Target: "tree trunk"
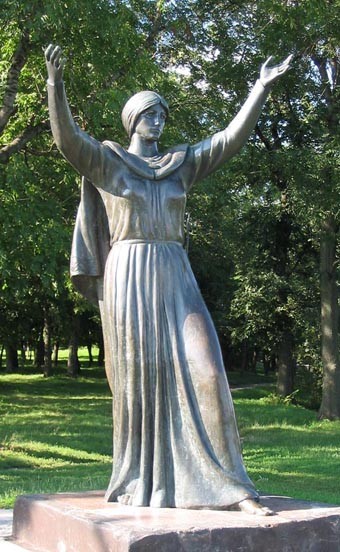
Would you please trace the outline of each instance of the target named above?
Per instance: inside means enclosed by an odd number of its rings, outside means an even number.
[[[54,369],[57,369],[58,365],[58,361],[59,345],[59,341],[56,341],[53,346],[53,365]]]
[[[256,348],[252,351],[251,358],[250,367],[250,371],[256,374],[257,372],[257,364],[258,360],[259,352],[257,348]]]
[[[262,360],[264,373],[267,377],[268,376],[270,372],[275,372],[276,370],[276,356],[267,352],[263,352],[262,355]]]
[[[102,332],[100,334],[100,340],[98,346],[98,358],[97,360],[98,366],[103,366],[105,361],[104,356],[104,345],[103,341]]]
[[[47,309],[45,309],[44,324],[43,332],[44,352],[44,374],[46,378],[52,375],[52,365],[51,352],[52,354],[51,345],[51,327],[49,314]]]
[[[248,344],[246,340],[245,339],[242,343],[241,350],[241,356],[240,369],[241,373],[247,371],[248,365]]]
[[[293,337],[290,331],[286,331],[283,335],[278,347],[277,362],[277,391],[280,396],[285,397],[291,394],[293,391],[295,364],[293,354]]]
[[[0,354],[0,369],[2,369],[3,355],[5,349],[4,345],[1,345]]]
[[[26,363],[26,345],[22,340],[21,343],[20,351],[21,355],[21,364],[22,368],[24,368]]]
[[[89,358],[89,366],[90,368],[93,364],[92,346],[92,343],[90,342],[88,342],[87,345],[88,354]]]
[[[277,330],[280,340],[277,345],[277,391],[280,396],[285,397],[289,395],[293,392],[295,362],[293,357],[294,333],[294,324],[292,320],[286,312],[291,292],[290,281],[291,273],[289,254],[291,246],[292,224],[292,214],[289,207],[289,198],[287,190],[287,182],[281,179],[278,173],[277,178],[278,187],[281,191],[281,215],[276,225],[275,248],[274,252],[276,260],[275,272],[279,277],[281,281],[278,291],[278,297],[280,305],[280,309],[277,313]]]
[[[7,344],[5,348],[6,350],[6,371],[11,372],[12,372],[18,369],[19,365],[18,361],[18,357],[16,345],[11,344]]]
[[[40,368],[44,366],[44,346],[43,333],[41,333],[36,347],[35,350],[34,366],[37,368]]]
[[[336,277],[336,256],[337,226],[334,219],[330,215],[323,225],[323,231],[321,236],[320,251],[321,305],[321,352],[323,367],[323,377],[322,400],[319,412],[319,418],[326,418],[331,420],[340,419],[340,367],[339,362],[338,339],[339,310],[338,303],[338,293]]]
[[[69,376],[76,377],[79,375],[80,369],[80,365],[78,357],[79,330],[78,325],[78,320],[77,316],[74,316],[72,322],[71,334],[69,344],[69,353],[67,365],[67,372]]]

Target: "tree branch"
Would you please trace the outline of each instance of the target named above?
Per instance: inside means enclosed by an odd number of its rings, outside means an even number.
[[[270,141],[263,133],[258,123],[255,127],[255,132],[258,137],[265,146],[268,151],[272,151],[275,149],[273,144]]]
[[[27,143],[50,127],[48,121],[44,121],[35,125],[31,121],[31,124],[25,128],[25,130],[11,142],[5,146],[0,149],[0,163],[4,164],[8,163],[9,160],[12,155],[22,150]]]
[[[324,95],[328,111],[328,117],[329,129],[336,132],[338,124],[338,115],[336,107],[336,103],[335,97],[332,90],[330,80],[327,71],[327,58],[318,56],[314,54],[310,57],[318,70],[321,78],[321,80],[325,87],[324,90]],[[334,74],[335,68],[333,65],[332,70]],[[334,81],[332,84],[334,85]],[[333,64],[334,66],[334,59]]]
[[[149,51],[155,48],[155,43],[158,36],[164,29],[164,23],[162,19],[162,10],[158,7],[154,16],[151,20],[151,27],[148,34],[145,39],[136,51],[135,54],[135,58],[138,59],[141,54],[145,51]],[[113,83],[117,82],[121,79],[128,73],[130,69],[129,65],[124,65],[104,83],[104,89],[112,87]]]
[[[15,111],[15,102],[18,89],[18,84],[20,73],[26,62],[27,58],[29,43],[29,36],[28,31],[24,30],[15,52],[12,58],[10,67],[7,76],[7,81],[4,94],[2,107],[0,109],[0,135],[1,135],[11,116]]]
[[[270,128],[271,134],[273,138],[274,143],[273,148],[276,151],[280,149],[282,149],[282,144],[281,139],[278,132],[277,124],[275,121],[271,126]]]
[[[155,15],[152,20],[152,25],[149,33],[145,40],[143,46],[148,50],[155,46],[155,41],[160,32],[164,29],[164,24],[162,20],[162,10],[158,6]]]

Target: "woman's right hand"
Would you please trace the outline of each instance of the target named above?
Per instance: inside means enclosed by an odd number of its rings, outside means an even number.
[[[48,82],[53,85],[58,82],[62,81],[63,75],[63,70],[65,62],[65,58],[61,58],[62,51],[59,45],[55,46],[50,44],[45,51],[45,55],[46,63],[48,74]]]

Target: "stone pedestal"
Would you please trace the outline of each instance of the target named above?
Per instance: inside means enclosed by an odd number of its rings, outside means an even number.
[[[47,552],[189,552],[340,552],[340,507],[291,499],[283,497],[263,497],[262,503],[276,512],[275,516],[265,517],[249,515],[239,512],[200,510],[138,508],[111,503],[105,503],[102,492],[23,496],[18,498],[14,510],[13,541],[30,550]]]

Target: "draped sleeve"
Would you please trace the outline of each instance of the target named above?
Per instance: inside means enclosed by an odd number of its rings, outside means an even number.
[[[95,185],[104,189],[110,189],[111,193],[115,193],[112,188],[112,174],[118,170],[120,164],[120,160],[108,146],[96,140],[80,129],[73,119],[69,107],[67,100],[63,82],[60,81],[54,84],[47,83],[49,108],[51,127],[54,139],[59,149],[64,156],[77,171],[84,177]]]
[[[252,89],[246,101],[238,113],[228,126],[223,130],[200,142],[190,147],[188,153],[186,162],[183,167],[184,179],[187,190],[196,182],[203,179],[216,170],[221,167],[224,163],[238,152],[246,142],[255,126],[270,89],[264,87],[258,79]]]
[[[73,238],[70,265],[71,278],[77,290],[91,302],[97,305],[101,298],[101,289],[106,259],[110,249],[109,225],[104,204],[97,188],[109,190],[111,194],[116,194],[114,176],[119,170],[122,161],[108,146],[101,143],[82,131],[73,119],[68,104],[63,83],[59,82],[54,85],[48,83],[48,96],[51,126],[54,139],[59,149],[72,166],[82,175],[81,199],[77,215]]]
[[[110,250],[110,240],[109,225],[104,204],[98,191],[87,178],[82,178],[81,199],[79,206],[73,236],[70,263],[70,273],[75,289],[96,306],[102,299],[102,284],[106,260]]]

